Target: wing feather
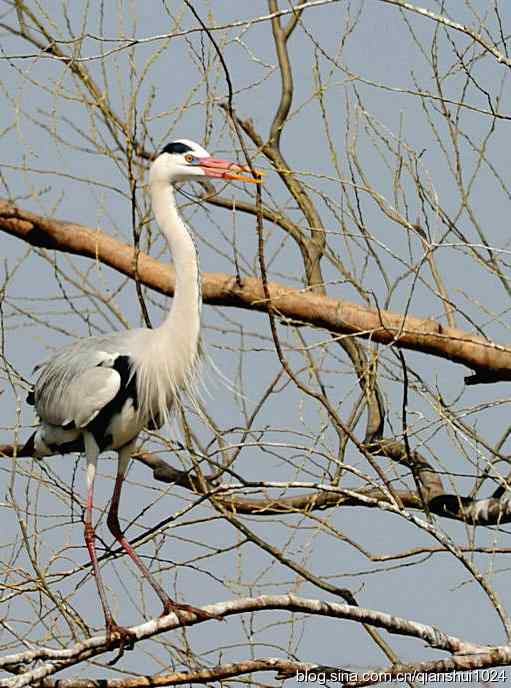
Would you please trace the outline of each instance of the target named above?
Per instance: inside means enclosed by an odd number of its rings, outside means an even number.
[[[78,429],[88,425],[98,414],[117,394],[121,385],[121,377],[117,371],[110,368],[97,367],[79,375],[68,388],[65,396],[69,401],[68,416],[61,425],[66,425],[72,421]]]
[[[43,367],[34,390],[35,407],[41,420],[52,425],[82,428],[92,421],[108,403],[115,398],[121,387],[121,375],[113,368],[118,354],[99,351],[85,352],[67,349]]]

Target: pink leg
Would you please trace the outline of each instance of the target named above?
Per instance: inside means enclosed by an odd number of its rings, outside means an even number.
[[[205,612],[189,605],[176,603],[170,598],[133,549],[124,535],[121,529],[118,517],[118,512],[123,481],[124,477],[134,447],[133,443],[125,446],[119,450],[118,469],[115,485],[107,520],[107,524],[112,534],[136,565],[142,574],[153,588],[163,604],[163,615],[173,612],[183,611],[194,614],[203,619],[215,618]]]
[[[84,433],[84,439],[87,462],[87,497],[85,517],[85,527],[84,531],[85,541],[91,561],[98,591],[105,619],[108,642],[112,639],[113,635],[119,635],[121,639],[121,647],[126,643],[133,643],[133,638],[132,633],[115,623],[107,598],[97,559],[95,548],[95,535],[92,520],[94,485],[99,448],[93,437],[88,433]]]

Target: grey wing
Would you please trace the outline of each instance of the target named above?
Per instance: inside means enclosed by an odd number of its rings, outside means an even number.
[[[121,375],[112,367],[118,355],[101,351],[82,351],[70,348],[62,351],[51,361],[42,367],[41,374],[34,388],[34,402],[39,417],[47,423],[59,426],[73,425],[78,428],[85,427],[117,394],[121,385]]]

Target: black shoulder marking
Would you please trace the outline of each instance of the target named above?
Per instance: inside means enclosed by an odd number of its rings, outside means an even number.
[[[130,384],[131,380],[134,376],[134,372],[132,369],[132,361],[128,355],[119,355],[115,360],[112,367],[118,372],[121,378],[121,388],[125,387]]]
[[[178,141],[176,142],[172,142],[168,144],[162,149],[161,153],[178,154],[182,154],[188,152],[193,152],[193,149],[188,145]]]
[[[111,441],[111,436],[106,433],[111,420],[116,414],[120,413],[127,400],[131,399],[134,409],[138,408],[136,373],[133,369],[133,360],[127,355],[119,355],[115,360],[112,367],[119,373],[121,380],[119,391],[113,399],[105,405],[93,420],[88,424],[87,428],[92,434],[101,451],[105,449]]]
[[[49,445],[49,448],[52,452],[57,453],[63,456],[70,453],[76,452],[83,453],[85,449],[82,435],[75,440],[58,445]]]
[[[27,395],[26,400],[27,404],[34,406],[35,404],[35,398],[34,391],[32,388]]]

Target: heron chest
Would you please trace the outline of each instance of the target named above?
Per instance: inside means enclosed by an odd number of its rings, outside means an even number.
[[[103,443],[108,442],[107,448],[114,449],[118,449],[134,439],[142,431],[144,424],[140,418],[132,398],[128,398],[120,409],[112,415],[106,428],[103,435]]]
[[[137,378],[136,373],[133,369],[133,362],[127,355],[120,355],[115,358],[112,368],[120,375],[120,385],[116,394],[97,414],[87,425],[86,429],[91,432],[100,449],[118,449],[132,440],[140,433],[144,426],[144,421],[140,413],[137,389]]]

